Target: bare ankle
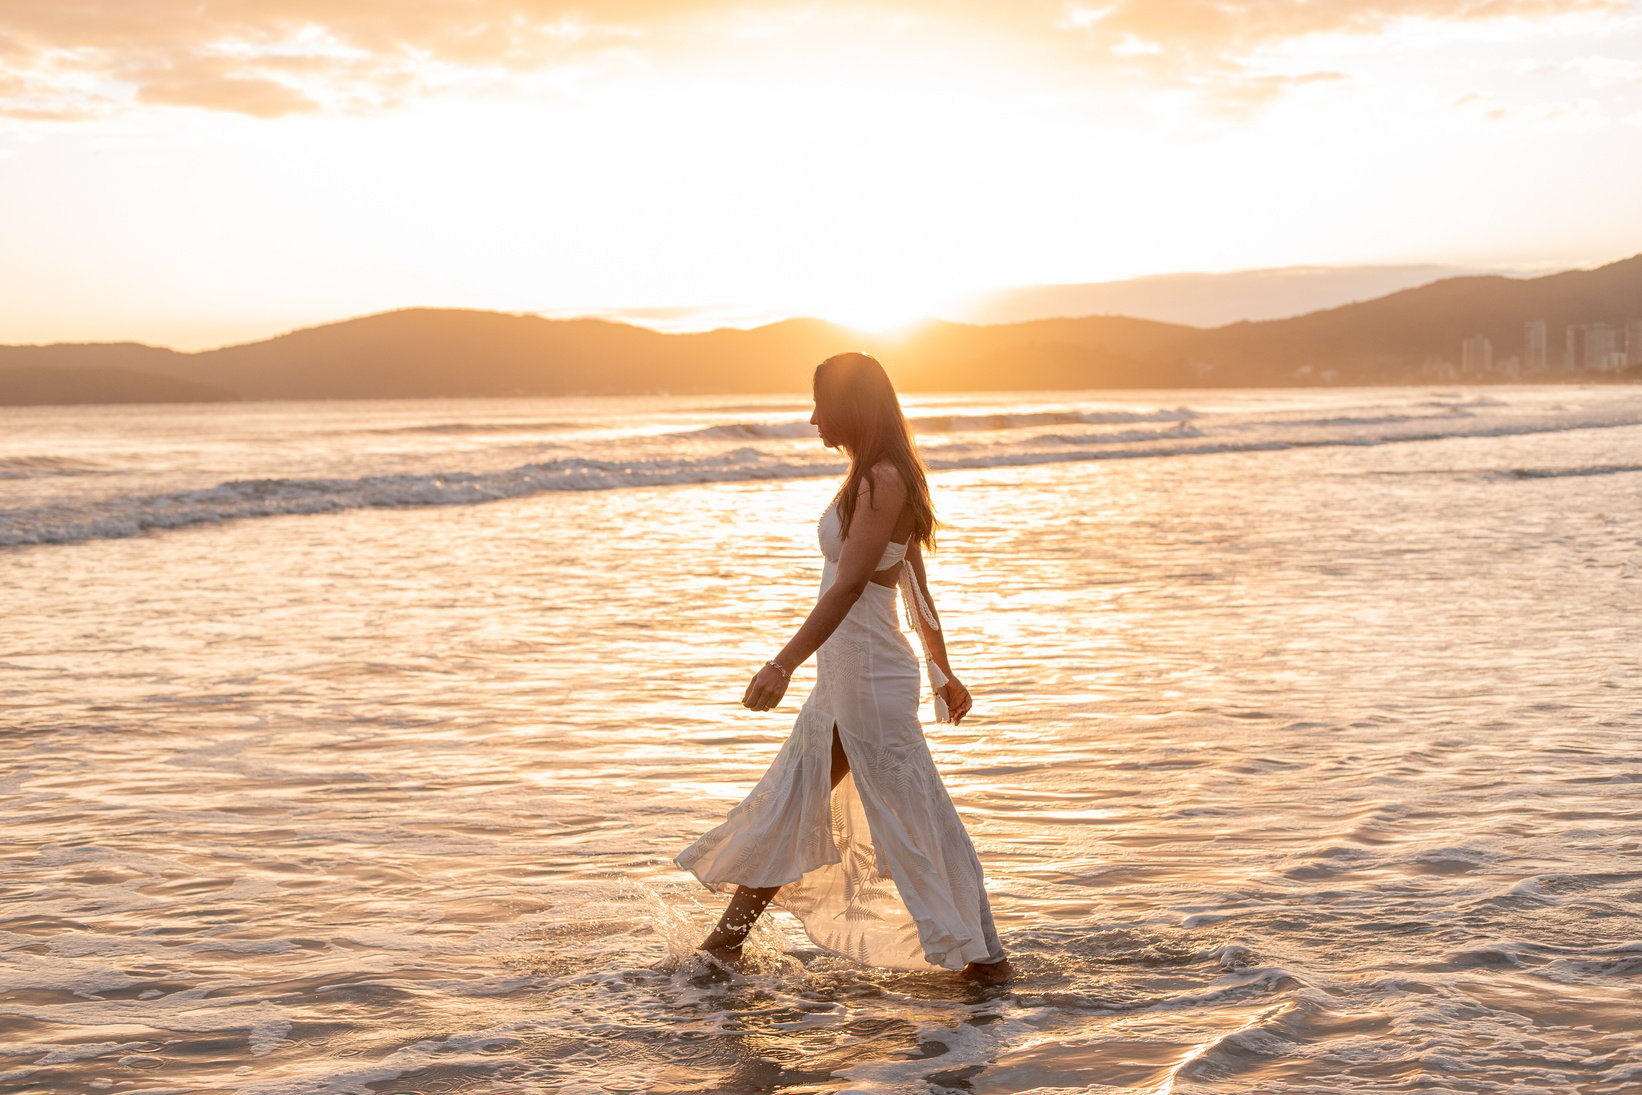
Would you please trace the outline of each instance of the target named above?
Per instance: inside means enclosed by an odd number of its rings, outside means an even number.
[[[713,931],[701,945],[699,949],[711,952],[728,951],[739,951],[745,941],[746,933],[729,933]]]

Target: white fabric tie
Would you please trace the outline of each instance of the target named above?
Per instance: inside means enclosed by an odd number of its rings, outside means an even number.
[[[926,671],[933,694],[936,722],[945,723],[951,722],[948,707],[939,689],[949,681],[933,660],[920,623],[920,616],[934,632],[940,633],[940,626],[917,581],[909,562],[903,561],[899,584],[906,618],[913,631],[917,634],[924,656]]]

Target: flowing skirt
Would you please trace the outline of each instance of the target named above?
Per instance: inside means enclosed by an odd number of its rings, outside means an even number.
[[[817,655],[817,680],[789,736],[757,785],[723,822],[690,845],[674,860],[712,890],[780,886],[772,902],[796,916],[815,945],[870,966],[961,969],[966,963],[997,961],[1005,956],[995,928],[978,857],[932,760],[918,715],[922,676],[917,658],[898,624],[896,589],[871,583]],[[829,790],[834,727],[849,762],[849,774]]]

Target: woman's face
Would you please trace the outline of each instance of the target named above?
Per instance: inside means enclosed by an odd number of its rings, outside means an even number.
[[[827,448],[838,448],[841,442],[837,438],[836,423],[824,408],[822,403],[818,398],[811,416],[809,420],[812,425],[816,426],[821,441]]]

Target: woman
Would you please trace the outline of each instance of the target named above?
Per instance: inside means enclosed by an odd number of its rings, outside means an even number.
[[[734,897],[701,949],[720,961],[735,962],[752,924],[772,899],[799,918],[812,940],[823,948],[867,964],[892,967],[961,969],[966,978],[985,983],[1005,982],[1011,972],[995,929],[978,858],[932,761],[917,714],[921,687],[918,661],[898,624],[897,589],[924,645],[938,715],[958,723],[971,709],[969,692],[953,675],[926,582],[921,550],[933,546],[934,515],[925,472],[891,383],[877,360],[850,352],[824,360],[814,373],[814,424],[824,445],[846,451],[851,463],[843,487],[820,519],[819,536],[824,562],[820,597],[790,642],[754,676],[741,701],[752,710],[771,710],[782,698],[793,670],[815,653],[818,677],[788,739],[753,791],[717,826],[674,859],[715,891],[734,889]]]

